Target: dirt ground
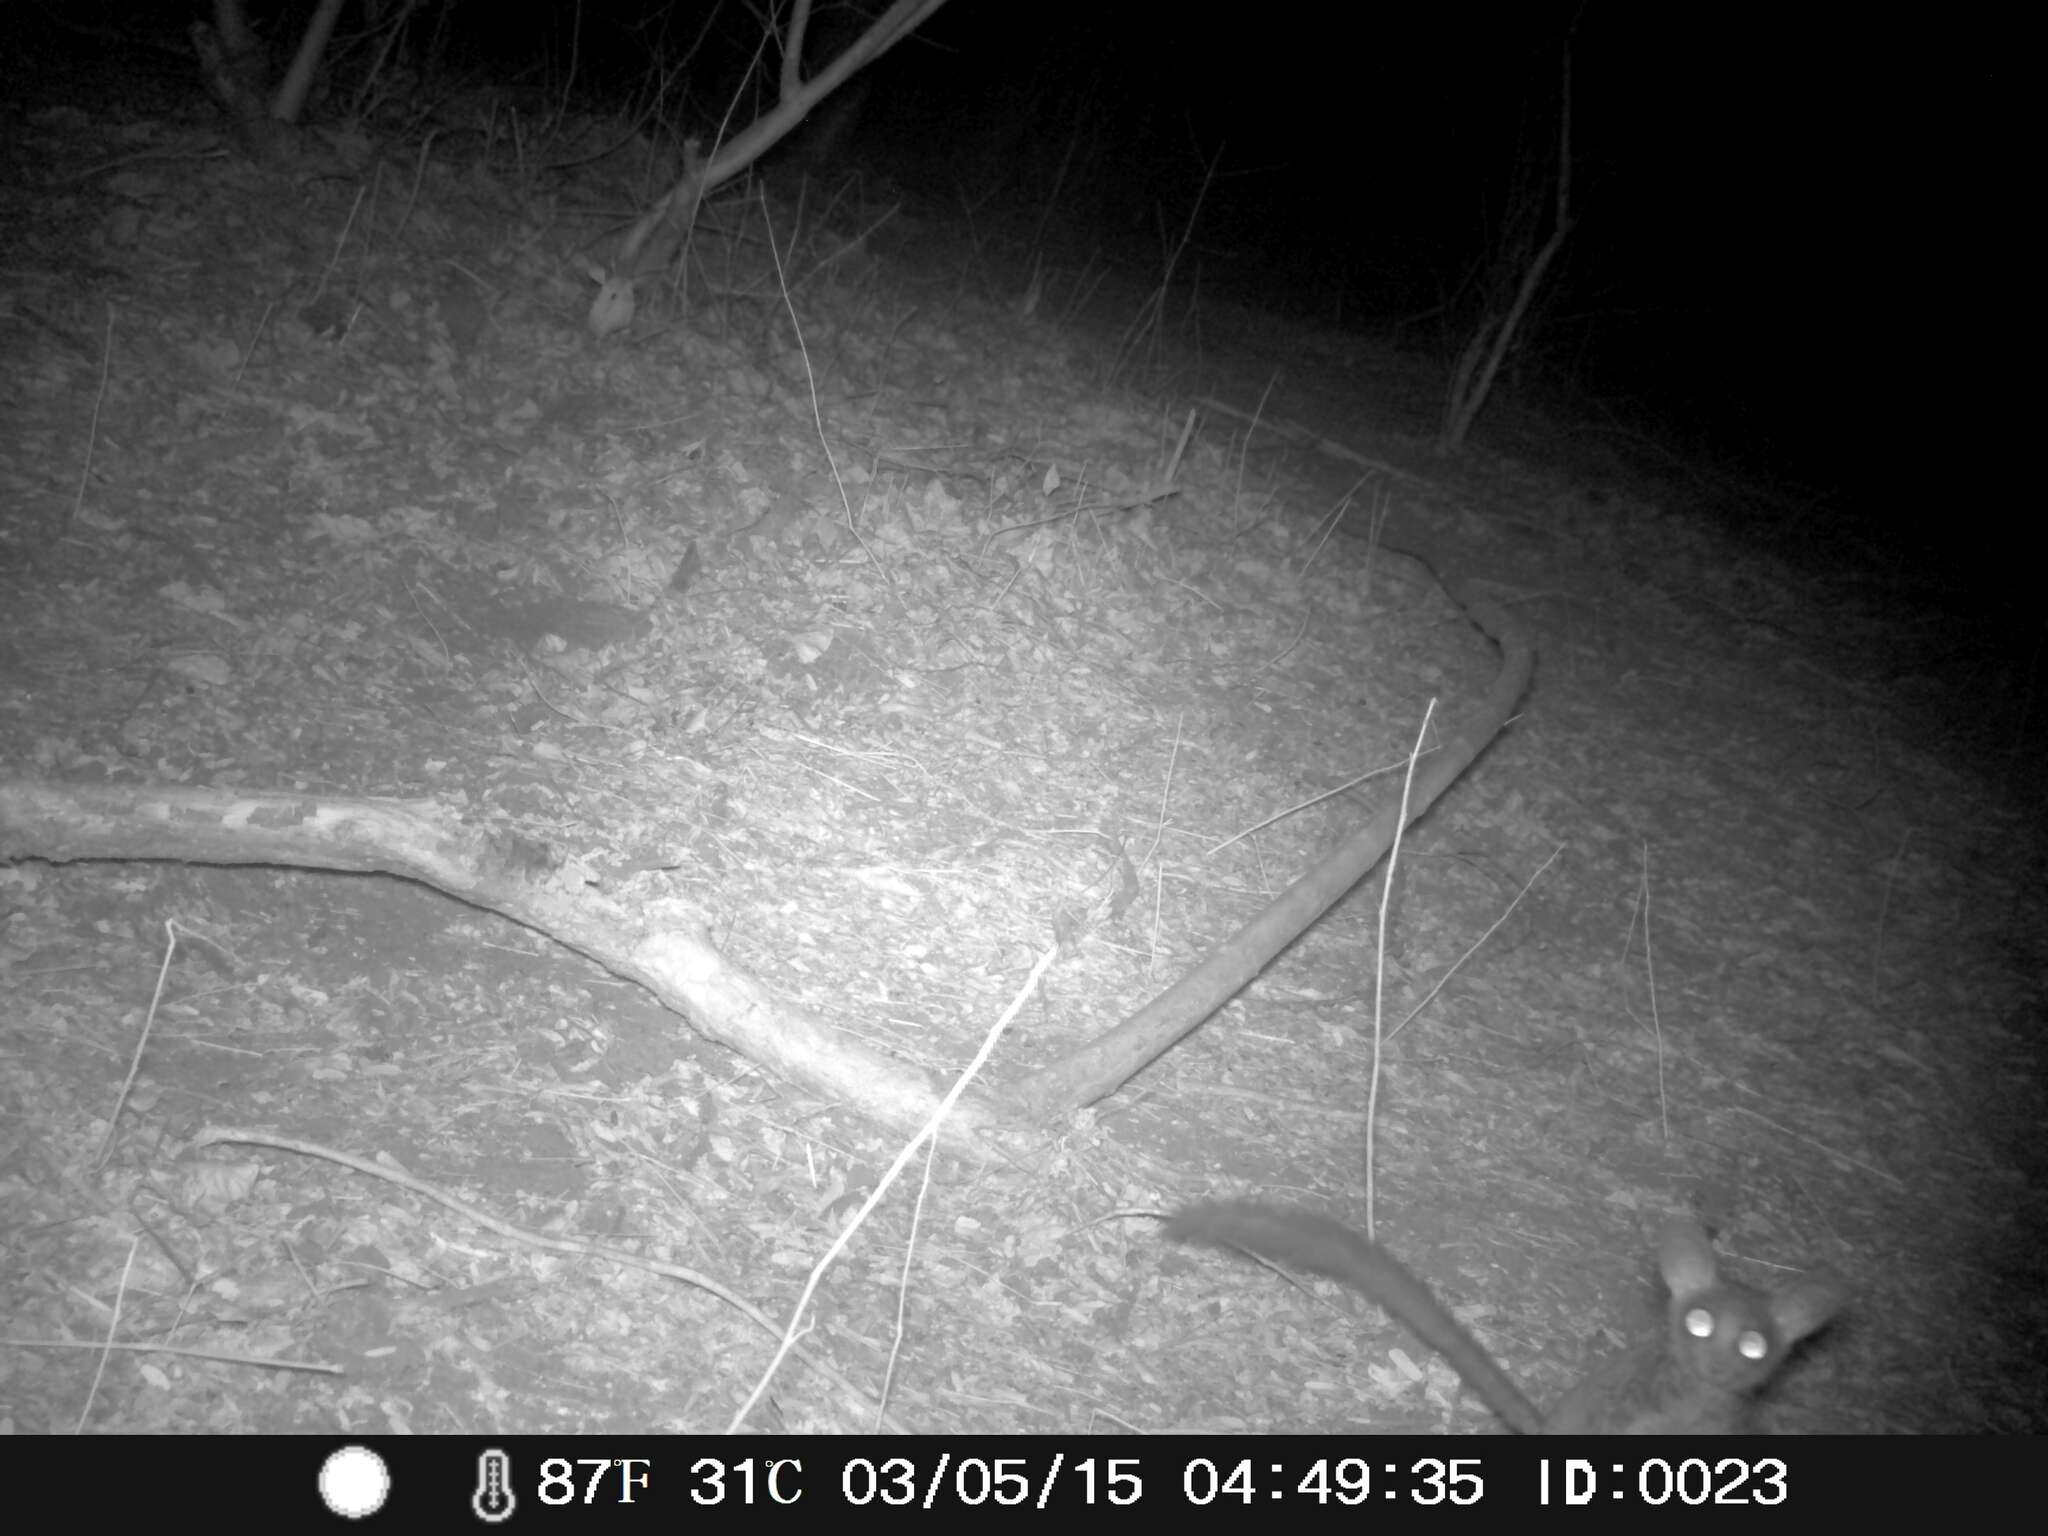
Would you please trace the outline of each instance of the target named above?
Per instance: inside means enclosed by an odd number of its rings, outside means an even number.
[[[1056,937],[1059,953],[977,1080],[988,1101],[1141,1007],[1387,798],[1425,716],[1483,691],[1496,654],[1398,545],[1417,539],[1530,629],[1539,661],[1518,716],[1405,842],[1386,933],[1381,1081],[1369,1126],[1380,883],[1368,879],[1220,1012],[1106,1100],[1065,1115],[1008,1164],[916,1160],[825,1273],[805,1312],[812,1365],[788,1360],[744,1422],[763,1430],[967,1432],[1492,1431],[1498,1425],[1430,1352],[1352,1296],[1158,1241],[1155,1218],[1190,1198],[1259,1193],[1363,1222],[1370,1134],[1379,1228],[1541,1404],[1659,1322],[1649,1235],[1671,1210],[1711,1225],[1733,1271],[1766,1288],[1825,1270],[1853,1299],[1777,1383],[1764,1418],[1786,1432],[2048,1429],[2042,1398],[2040,619],[1863,538],[1844,508],[1689,463],[1639,435],[1502,398],[1458,459],[1429,452],[1439,379],[1381,345],[1184,293],[1147,320],[1145,281],[1046,264],[1035,304],[1023,252],[875,179],[757,189],[708,206],[681,281],[602,343],[585,332],[584,250],[632,204],[601,167],[545,184],[479,149],[316,137],[268,167],[230,153],[196,109],[141,98],[120,109],[38,108],[14,124],[0,281],[0,778],[407,800],[568,853],[613,902],[690,904],[729,964],[871,1048],[950,1081]],[[0,1413],[13,1432],[692,1431],[725,1428],[768,1367],[775,1340],[727,1299],[592,1246],[711,1276],[780,1325],[904,1136],[704,1036],[635,986],[530,928],[389,875],[147,859],[51,862],[0,821]],[[259,1145],[194,1145],[207,1126],[250,1128],[362,1161]]]

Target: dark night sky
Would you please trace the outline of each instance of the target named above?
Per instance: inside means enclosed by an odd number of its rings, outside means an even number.
[[[1095,208],[1155,205],[1144,235],[1185,214],[1210,155],[1221,155],[1196,238],[1215,276],[1248,252],[1276,304],[1347,289],[1346,317],[1379,323],[1427,311],[1474,267],[1522,142],[1549,147],[1564,27],[1575,13],[1575,171],[1581,215],[1554,298],[1552,341],[1585,385],[1699,417],[1810,483],[1861,491],[1871,456],[1895,466],[1906,442],[2003,431],[2010,366],[1996,363],[2018,289],[2018,209],[2032,180],[2018,174],[2020,41],[2007,24],[1966,8],[1925,16],[1911,34],[1837,7],[1624,4],[1471,6],[1270,5],[1235,8],[1220,26],[1186,5],[956,0],[887,62],[873,87],[915,114],[925,142],[967,142],[1035,80],[1032,152],[1054,148],[1078,107],[1123,185]]]

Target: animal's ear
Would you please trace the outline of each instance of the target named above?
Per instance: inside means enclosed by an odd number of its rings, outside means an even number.
[[[1847,1289],[1832,1278],[1822,1276],[1809,1278],[1769,1296],[1770,1310],[1783,1344],[1787,1347],[1827,1324],[1847,1301]]]
[[[1687,1218],[1674,1217],[1665,1223],[1660,1236],[1658,1251],[1660,1268],[1668,1288],[1674,1297],[1695,1294],[1713,1287],[1717,1279],[1717,1267],[1710,1240],[1704,1230],[1695,1222]]]

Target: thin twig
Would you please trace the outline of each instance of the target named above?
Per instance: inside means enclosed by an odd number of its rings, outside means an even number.
[[[1382,1030],[1386,940],[1391,900],[1408,813],[1413,778],[1437,703],[1433,698],[1426,710],[1408,759],[1399,814],[1388,854],[1378,914],[1374,974],[1373,1035],[1365,1139],[1366,1220],[1368,1237],[1376,1235],[1376,1111],[1382,1073]]]
[[[1543,873],[1560,854],[1564,845],[1560,843],[1528,879],[1512,900],[1493,921],[1443,973],[1403,1019],[1385,1036],[1389,1041],[1397,1035],[1424,1010],[1462,966],[1505,922]]]
[[[1666,1082],[1666,1055],[1662,1033],[1655,978],[1651,918],[1651,885],[1648,866],[1648,850],[1646,840],[1642,846],[1642,911],[1646,974],[1649,996],[1649,1009],[1656,1051],[1658,1091],[1661,1129],[1664,1143],[1668,1146],[1670,1141],[1670,1128]]]
[[[329,1161],[368,1176],[408,1189],[507,1239],[547,1251],[595,1257],[691,1285],[727,1303],[772,1336],[783,1330],[761,1309],[714,1278],[696,1270],[580,1238],[543,1234],[511,1224],[431,1183],[391,1166],[320,1144],[270,1133],[230,1127],[209,1126],[201,1130],[191,1143],[192,1151],[221,1143],[267,1146]],[[815,1351],[798,1349],[798,1356],[853,1400],[873,1401]]]
[[[137,1076],[163,994],[170,966],[177,949],[179,929],[175,920],[166,920],[167,943],[160,964],[155,986],[135,1048],[128,1073],[118,1094],[116,1103],[108,1117],[107,1127],[93,1162],[95,1168],[103,1166],[109,1156],[122,1111]]]
[[[113,307],[109,303],[103,340],[102,366],[89,426],[88,442],[71,519],[76,522],[81,515],[97,439],[97,428],[109,376],[112,330],[114,319]]]
[[[118,1330],[122,1306],[135,1258],[141,1239],[137,1237],[132,1240],[117,1289],[99,1359],[87,1397],[81,1408],[73,1434],[82,1434],[89,1419],[92,1405],[97,1396],[112,1349],[112,1342]]]
[[[975,1055],[915,1135],[899,1151],[874,1188],[812,1270],[784,1328],[782,1343],[746,1400],[732,1417],[726,1432],[737,1434],[755,1403],[765,1391],[799,1332],[798,1324],[823,1275],[874,1210],[923,1142],[934,1138],[939,1127],[990,1056],[997,1041],[1036,988],[1039,981],[1059,952],[1056,945],[1042,953],[1007,1008],[989,1029]]]
[[[787,283],[764,187],[760,191],[761,208],[768,231],[768,243],[787,311],[791,319],[805,368],[810,401],[813,407],[814,423],[845,512],[847,530],[859,544],[871,563],[895,591],[894,578],[858,530],[849,497],[825,432],[814,373],[808,351]]]

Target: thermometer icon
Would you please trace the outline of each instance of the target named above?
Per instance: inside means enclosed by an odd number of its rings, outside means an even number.
[[[508,1519],[516,1506],[516,1498],[509,1486],[510,1459],[506,1452],[497,1448],[488,1448],[480,1453],[478,1465],[478,1483],[472,1497],[472,1509],[478,1519],[486,1524],[496,1524]]]

